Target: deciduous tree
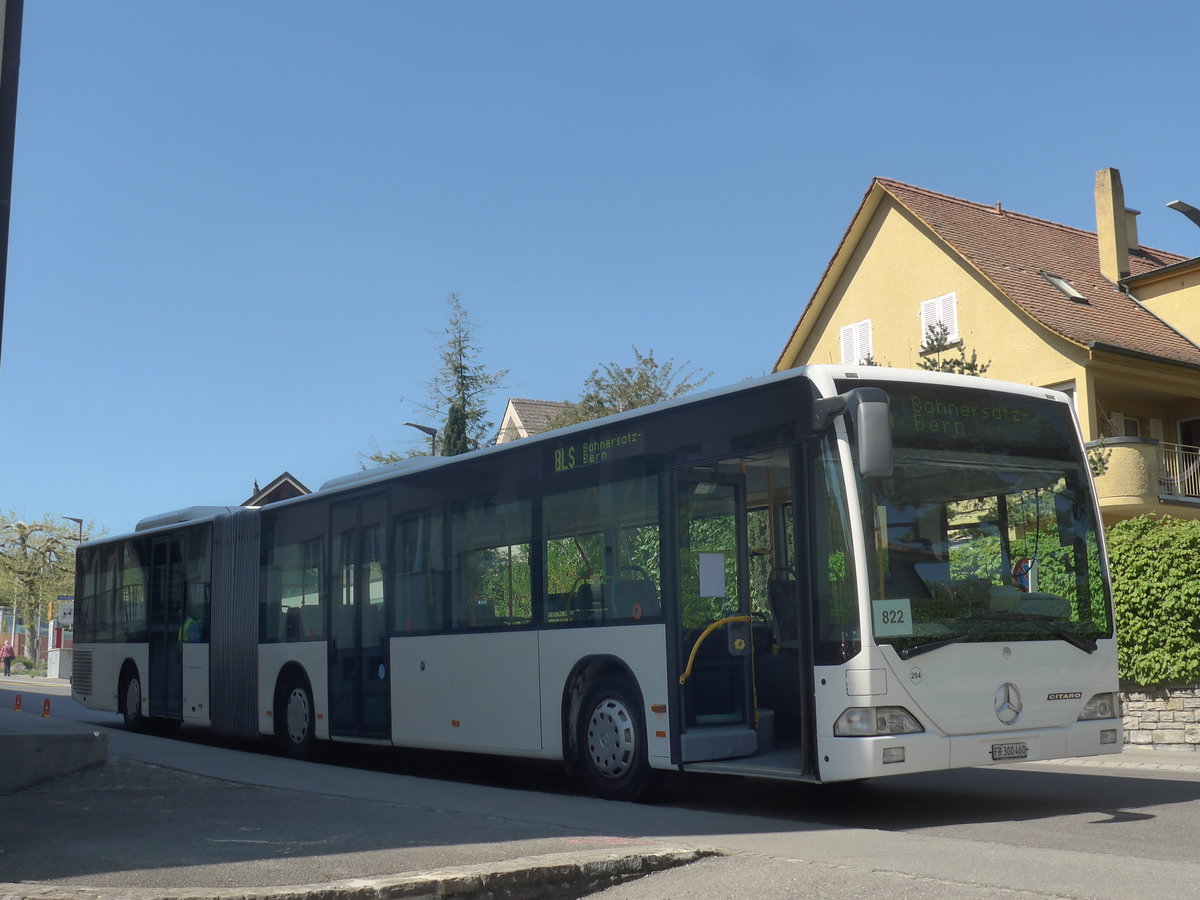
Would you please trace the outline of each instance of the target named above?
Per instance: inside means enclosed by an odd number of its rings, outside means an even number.
[[[26,653],[35,661],[40,652],[38,626],[50,603],[58,596],[71,594],[73,590],[75,551],[79,539],[74,526],[59,525],[49,513],[41,521],[26,523],[11,512],[0,520],[0,597],[6,606],[10,601],[25,624],[27,640]]]
[[[616,362],[606,363],[594,370],[585,380],[579,401],[552,423],[557,427],[583,422],[681,396],[698,388],[708,381],[712,373],[689,368],[690,360],[679,364],[673,359],[660,363],[655,359],[653,348],[645,354],[633,345],[633,363],[626,366]]]

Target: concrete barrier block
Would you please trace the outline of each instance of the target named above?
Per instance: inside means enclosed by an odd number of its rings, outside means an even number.
[[[53,778],[107,762],[107,735],[99,732],[87,733],[0,734],[0,792],[18,791]]]

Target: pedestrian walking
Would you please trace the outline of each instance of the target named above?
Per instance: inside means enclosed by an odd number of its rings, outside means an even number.
[[[11,642],[6,641],[0,651],[0,658],[3,662],[4,677],[9,677],[11,673],[11,665],[15,652]]]

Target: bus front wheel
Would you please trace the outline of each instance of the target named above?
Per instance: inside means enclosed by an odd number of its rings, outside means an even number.
[[[609,673],[597,679],[585,693],[577,723],[577,745],[580,768],[584,780],[593,793],[602,798],[623,801],[643,799],[653,789],[656,780],[647,760],[645,721],[638,691],[626,676]]]
[[[311,690],[305,678],[299,674],[293,673],[284,678],[280,686],[275,707],[276,717],[275,721],[277,742],[281,752],[293,758],[308,758],[312,753],[315,743],[315,717]]]

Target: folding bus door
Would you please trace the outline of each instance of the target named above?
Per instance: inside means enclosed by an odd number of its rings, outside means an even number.
[[[331,514],[331,576],[333,580],[329,649],[329,680],[330,730],[332,735],[384,738],[390,735],[390,708],[387,623],[384,599],[384,558],[387,505],[386,498],[379,497],[332,508]]]
[[[182,715],[182,628],[186,617],[185,575],[181,537],[173,537],[154,541],[151,546],[149,594],[149,614],[150,630],[148,695],[150,716],[168,719],[180,719]]]

